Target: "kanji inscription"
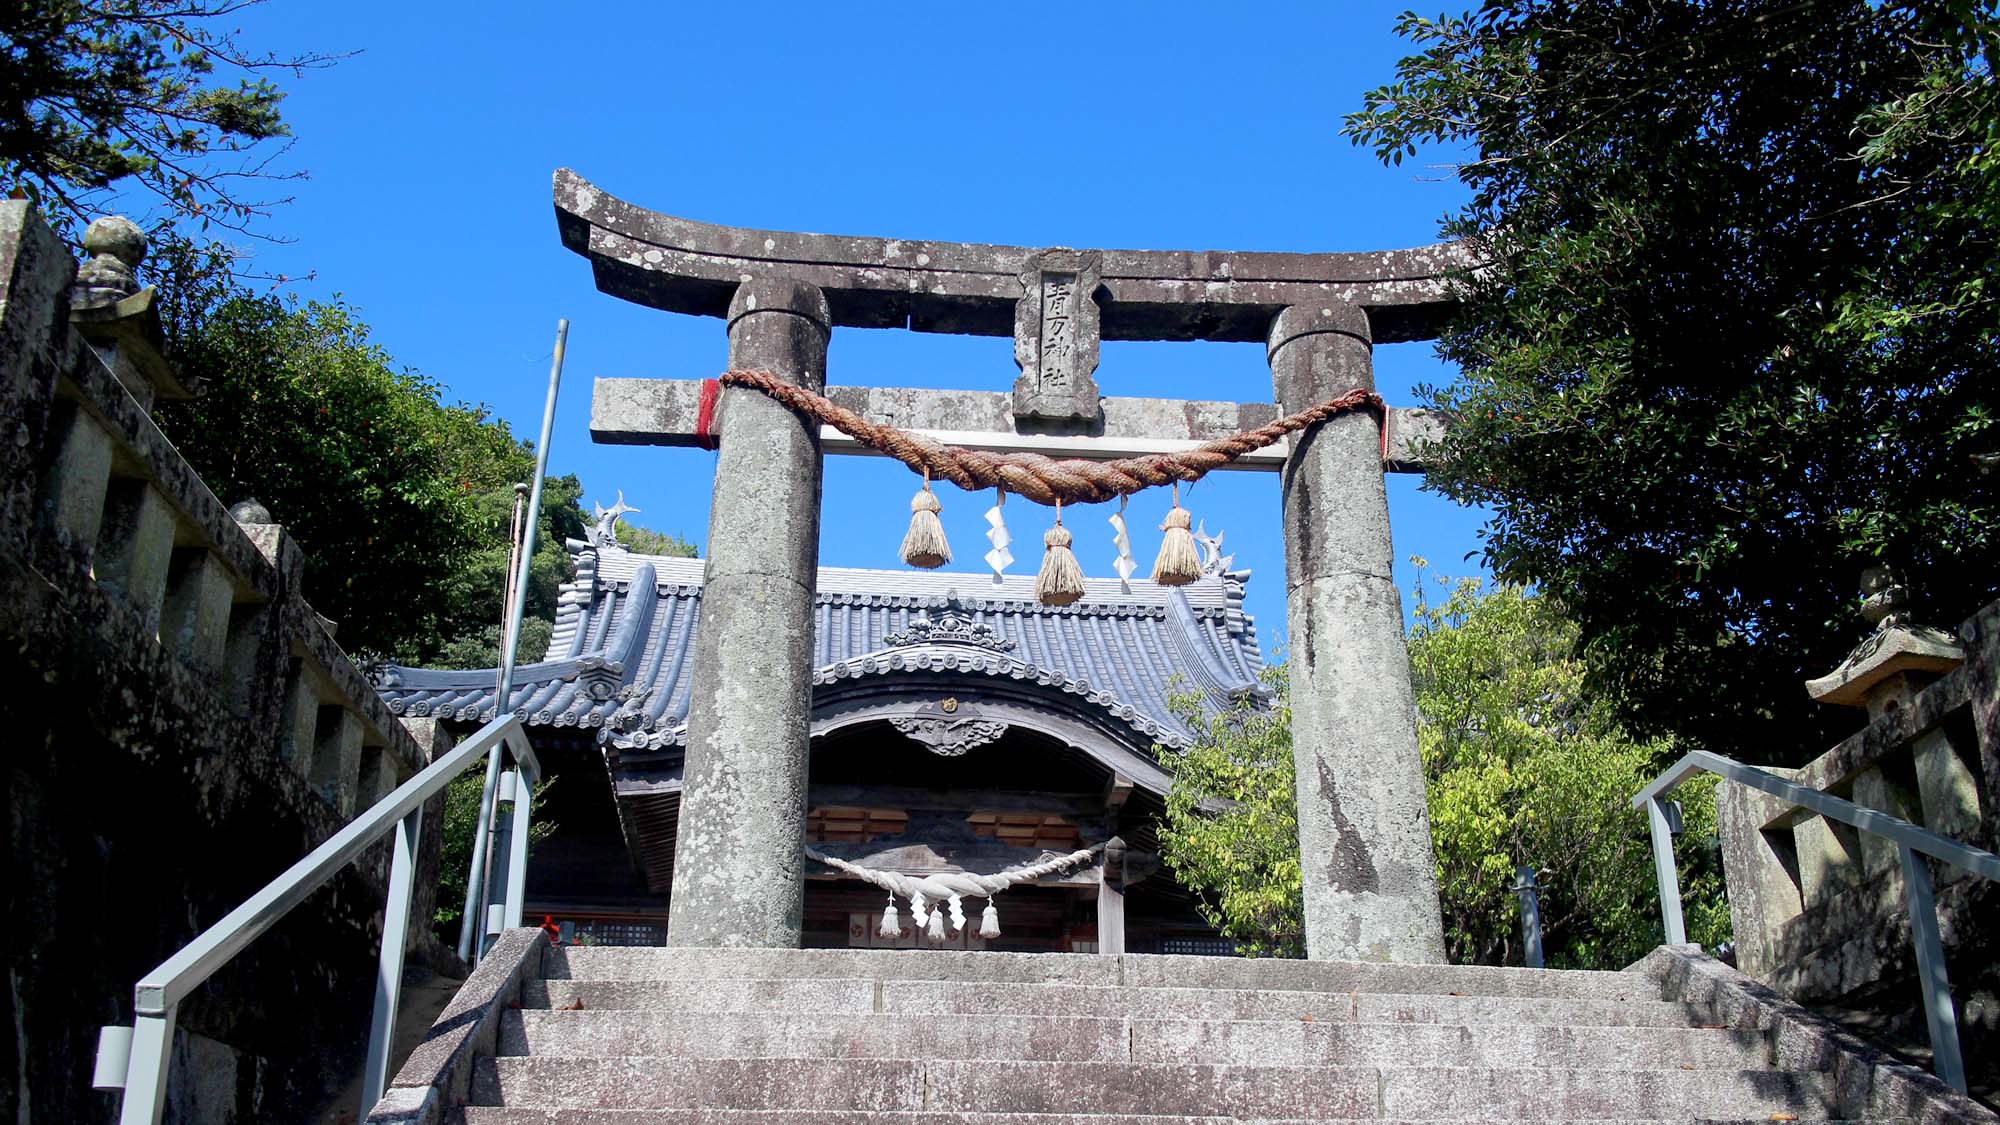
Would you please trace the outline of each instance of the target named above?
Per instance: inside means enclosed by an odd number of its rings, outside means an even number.
[[[1023,371],[1012,391],[1016,417],[1093,424],[1099,417],[1098,390],[1093,376],[1099,352],[1099,316],[1094,294],[1099,284],[1100,260],[1098,253],[1056,249],[1033,254],[1021,276],[1022,296],[1016,307],[1016,360]]]

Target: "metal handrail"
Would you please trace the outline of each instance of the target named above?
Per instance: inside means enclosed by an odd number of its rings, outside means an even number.
[[[1684,945],[1687,939],[1671,838],[1675,831],[1665,797],[1695,772],[1706,772],[1766,793],[1827,818],[1897,843],[1933,1057],[1933,1068],[1938,1077],[1964,1094],[1967,1084],[1954,1004],[1950,992],[1936,912],[1934,883],[1928,866],[1920,856],[1927,855],[1990,880],[2000,881],[2000,856],[1968,845],[1879,810],[1871,809],[1710,752],[1692,751],[1631,799],[1633,807],[1647,811],[1667,943]]]
[[[520,719],[510,715],[485,726],[357,817],[256,894],[143,977],[135,988],[135,1025],[101,1028],[94,1084],[99,1089],[123,1089],[120,1125],[158,1125],[163,1111],[178,1004],[254,940],[386,836],[395,835],[361,1108],[364,1119],[386,1086],[389,1049],[396,1016],[424,806],[471,765],[504,746],[520,774],[513,785],[515,837],[506,878],[505,920],[517,926],[521,913],[529,808],[540,769]]]

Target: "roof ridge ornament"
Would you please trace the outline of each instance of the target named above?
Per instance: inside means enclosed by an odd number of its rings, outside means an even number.
[[[1227,574],[1234,561],[1234,555],[1224,555],[1221,550],[1225,532],[1219,531],[1211,537],[1205,532],[1205,521],[1198,525],[1192,536],[1202,550],[1202,560],[1200,566],[1200,574],[1206,576]]]
[[[947,608],[935,619],[927,611],[920,611],[904,631],[885,635],[884,642],[893,647],[924,644],[955,643],[1004,652],[1016,649],[1016,642],[1001,637],[993,626],[952,608]]]
[[[600,550],[610,547],[622,547],[617,537],[616,525],[624,515],[638,513],[642,510],[627,504],[623,497],[622,490],[618,490],[615,504],[608,508],[594,503],[594,524],[587,532],[591,546]]]

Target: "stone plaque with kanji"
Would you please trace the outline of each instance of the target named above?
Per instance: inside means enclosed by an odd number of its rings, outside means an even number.
[[[1101,254],[1053,248],[1033,254],[1020,277],[1023,293],[1015,308],[1015,358],[1022,371],[1013,388],[1014,414],[1019,418],[1093,423],[1099,415],[1098,390],[1093,375],[1098,362],[1100,331],[1095,293],[1100,283]]]

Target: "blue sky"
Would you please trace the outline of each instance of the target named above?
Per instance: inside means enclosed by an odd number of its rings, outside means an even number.
[[[1419,164],[1385,169],[1338,134],[1339,121],[1406,51],[1391,29],[1400,4],[949,6],[742,5],[317,4],[277,0],[240,14],[246,42],[276,50],[359,51],[333,68],[281,79],[296,143],[286,161],[311,173],[265,228],[295,241],[255,248],[260,270],[313,277],[294,286],[299,295],[351,301],[388,352],[533,436],[538,431],[555,320],[573,323],[551,471],[581,475],[588,499],[609,504],[620,488],[646,526],[705,540],[713,459],[706,451],[594,446],[587,433],[591,382],[597,376],[707,377],[723,369],[727,349],[721,321],[648,311],[596,292],[586,263],[559,246],[550,201],[550,172],[565,165],[630,201],[689,218],[763,228],[1016,244],[1185,249],[1364,250],[1428,243],[1462,193],[1444,170]],[[831,347],[830,382],[1006,389],[1016,373],[1009,340],[837,328]],[[1106,343],[1097,376],[1104,393],[1269,401],[1272,391],[1260,344]],[[1268,649],[1283,640],[1283,565],[1275,474],[1219,473],[1198,484],[1184,502],[1254,573],[1248,600]],[[822,562],[893,567],[916,478],[887,460],[828,458]],[[1389,497],[1406,608],[1409,554],[1424,554],[1446,574],[1476,574],[1479,517],[1392,476]],[[1411,384],[1450,378],[1427,343],[1378,347],[1377,386],[1391,403],[1412,403]],[[941,489],[946,527],[961,564],[976,570],[989,498]],[[1109,575],[1110,531],[1100,511],[1065,513],[1087,573]],[[1021,571],[1033,572],[1046,510],[1009,505]],[[1134,498],[1135,553],[1149,566],[1167,498]]]

